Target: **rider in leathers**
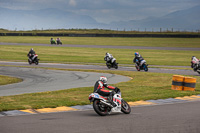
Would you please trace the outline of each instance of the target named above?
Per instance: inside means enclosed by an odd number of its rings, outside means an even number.
[[[135,58],[133,60],[134,63],[137,63],[138,66],[142,65],[140,64],[142,60],[144,60],[142,56],[137,52],[135,54]]]
[[[113,58],[112,54],[108,53],[107,52],[104,58],[104,59],[106,62],[107,63],[111,63],[111,62]]]
[[[27,55],[29,58],[29,60],[32,60],[35,54],[35,52],[32,47]]]
[[[113,102],[113,100],[114,90],[115,92],[119,91],[119,88],[107,85],[106,81],[107,83],[107,78],[103,76],[102,77],[101,75],[100,80],[96,81],[96,82],[94,86],[94,92],[99,94],[103,96],[107,96],[110,98],[108,99],[110,103],[114,106],[115,106]],[[105,90],[105,88],[107,88],[111,90],[113,91]]]
[[[200,66],[200,60],[198,59],[194,56],[192,56],[191,61],[192,59],[191,63],[191,67],[192,67],[194,71],[198,71],[197,70]],[[193,60],[195,63],[192,63]]]

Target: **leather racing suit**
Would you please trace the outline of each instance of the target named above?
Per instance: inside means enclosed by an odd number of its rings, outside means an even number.
[[[138,66],[142,65],[140,64],[143,59],[144,61],[144,58],[140,55],[139,55],[135,56],[135,58],[133,60],[134,63],[137,63]]]
[[[94,93],[97,93],[103,96],[107,96],[110,98],[108,99],[113,105],[113,99],[114,91],[105,90],[105,88],[107,88],[111,90],[115,90],[117,88],[112,86],[107,85],[107,83],[102,82],[104,81],[99,80],[95,83],[94,88]]]

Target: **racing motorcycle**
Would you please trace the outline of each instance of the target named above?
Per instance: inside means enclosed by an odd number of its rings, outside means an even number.
[[[135,65],[135,66],[138,71],[143,70],[147,72],[148,70],[148,65],[145,60],[142,60],[139,65],[139,61],[137,59]]]
[[[32,59],[29,58],[28,61],[28,62],[30,65],[34,63],[37,65],[39,64],[39,59],[37,54],[35,54],[32,58]],[[29,54],[29,56],[30,58],[31,54]]]
[[[115,105],[116,106],[111,105],[111,104],[108,99],[108,97],[99,95],[98,93],[91,93],[89,96],[90,103],[91,102],[93,102],[93,107],[96,113],[101,116],[105,116],[112,113],[112,112],[115,113],[117,112],[118,113],[122,112],[126,114],[129,114],[131,111],[131,109],[129,105],[126,101],[121,98],[121,93],[119,89],[117,93],[116,91],[113,97],[113,102]]]
[[[60,45],[58,44],[62,45],[62,42],[61,41],[57,41],[57,45]]]
[[[199,73],[200,75],[200,63],[199,59],[197,59],[194,55],[192,58],[191,65],[191,69],[192,67],[194,71]]]
[[[107,62],[106,63],[106,67],[107,65],[108,69],[113,68],[118,69],[118,63],[117,63],[115,58],[112,58],[111,61]],[[106,58],[103,59],[106,61]]]
[[[56,44],[56,41],[54,40],[49,41],[51,42],[51,45]]]

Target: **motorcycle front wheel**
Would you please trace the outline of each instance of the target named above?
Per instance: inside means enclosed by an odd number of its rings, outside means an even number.
[[[118,64],[115,62],[114,61],[115,69],[118,69]]]
[[[140,67],[136,65],[137,66],[135,66],[137,71],[140,71]]]
[[[111,65],[107,63],[106,64],[107,68],[110,69],[111,67]]]
[[[101,116],[106,116],[108,114],[108,110],[106,106],[105,108],[105,105],[101,104],[100,100],[96,100],[98,99],[94,100],[93,105],[93,107],[96,113]]]
[[[30,66],[32,63],[28,58],[28,62]]]
[[[122,99],[121,102],[121,111],[126,114],[129,114],[131,111],[131,109],[128,103]]]
[[[40,64],[39,63],[38,59],[36,59],[35,62],[36,65]]]

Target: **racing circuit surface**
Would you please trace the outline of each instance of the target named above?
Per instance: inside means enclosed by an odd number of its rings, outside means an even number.
[[[121,113],[117,114],[112,114],[105,117],[101,117],[96,114],[94,110],[76,111],[69,112],[49,113],[30,115],[8,116],[0,117],[1,124],[0,125],[0,132],[5,133],[12,133],[16,132],[25,133],[41,133],[39,132],[58,133],[83,133],[94,132],[98,133],[102,132],[107,133],[113,132],[120,133],[167,133],[171,132],[190,133],[200,133],[200,101],[191,101],[190,102],[176,103],[172,104],[156,105],[137,107],[132,107],[132,111],[131,114],[127,115]],[[57,90],[64,89],[88,86],[93,86],[95,82],[102,74],[89,72],[65,71],[40,69],[43,68],[53,68],[76,69],[108,70],[106,66],[88,65],[61,64],[41,63],[33,68],[26,68],[30,66],[27,62],[0,62],[0,75],[5,75],[17,77],[24,79],[23,82],[11,85],[0,86],[0,95],[11,95],[36,92]],[[169,69],[157,68],[149,68],[149,72],[180,74],[189,75],[200,75],[190,70]],[[109,74],[103,74],[109,78],[109,84],[130,80],[127,77]],[[127,71],[136,71],[134,64],[133,67],[121,67],[120,65],[118,70]],[[38,44],[42,46],[46,44]]]
[[[170,104],[150,106],[136,107],[132,107],[132,112],[128,115],[120,113],[121,114],[113,114],[103,117],[100,116],[95,113],[94,110],[68,112],[50,113],[32,115],[10,116],[0,117],[1,124],[0,125],[0,132],[3,133],[199,133],[200,131],[200,112],[199,114],[200,106],[200,101],[196,102],[188,102],[184,103]]]
[[[93,86],[100,76],[106,76],[108,79],[110,84],[113,84],[119,82],[124,82],[130,80],[130,78],[124,76],[111,74],[103,73],[83,72],[69,71],[49,70],[37,68],[33,68],[13,67],[6,67],[0,66],[0,75],[5,75],[17,77],[23,79],[23,82],[8,85],[4,85],[0,86],[0,96],[17,95],[17,94],[32,93],[39,92],[52,91],[66,89],[82,87],[86,87]]]

